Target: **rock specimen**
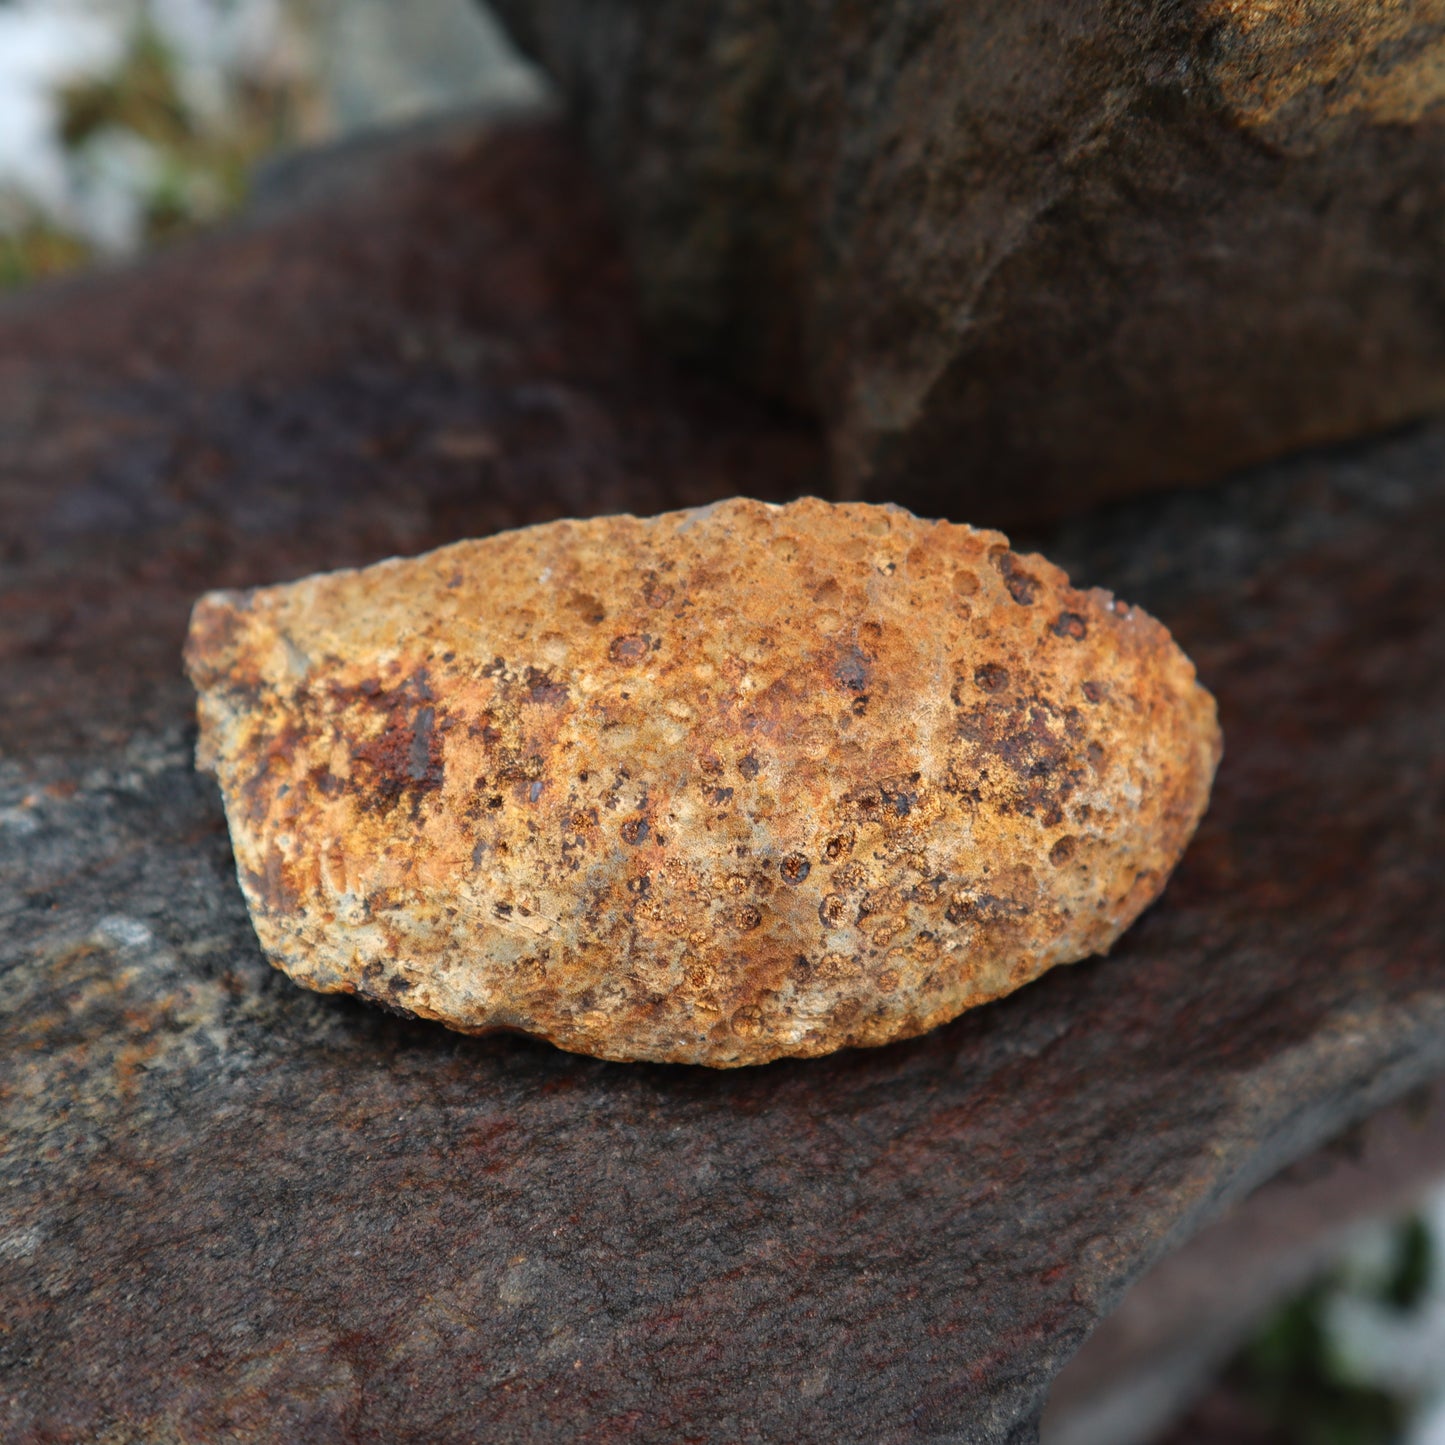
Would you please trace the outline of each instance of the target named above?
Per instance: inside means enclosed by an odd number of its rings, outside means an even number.
[[[466,1031],[516,1028],[601,1057],[739,1065],[913,1036],[1064,963],[1106,950],[1160,890],[1202,815],[1220,746],[1213,701],[1161,624],[1101,592],[1079,592],[1043,558],[1013,554],[1001,535],[870,506],[733,501],[657,517],[558,522],[270,589],[208,594],[194,611],[186,659],[201,696],[199,762],[220,777],[242,886],[265,951],[299,983],[350,993]]]
[[[992,521],[1083,508],[1099,496],[1215,477],[1250,460],[1388,425],[1445,404],[1445,14],[1439,0],[1015,0],[1014,4],[718,0],[661,7],[635,0],[499,0],[520,38],[557,76],[611,185],[646,300],[676,343],[825,416],[842,493],[915,502]]]

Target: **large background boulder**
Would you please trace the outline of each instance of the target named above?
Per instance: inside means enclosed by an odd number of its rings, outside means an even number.
[[[637,0],[498,0],[519,38],[558,77],[605,172],[651,315],[676,344],[826,418],[840,493],[909,501],[979,521],[1071,510],[1097,497],[1210,478],[1248,461],[1381,428],[1445,404],[1445,15],[1439,0],[1303,0],[1018,0],[1010,5],[893,0],[838,5],[809,0],[707,0],[665,7]]]

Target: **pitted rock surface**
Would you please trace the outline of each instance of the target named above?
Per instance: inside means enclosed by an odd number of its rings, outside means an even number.
[[[243,889],[267,954],[302,984],[359,995],[472,1032],[514,1027],[600,1057],[736,1065],[913,1037],[1060,964],[1103,952],[1158,894],[1203,813],[1220,746],[1213,701],[1161,624],[1100,591],[1080,592],[1044,558],[1013,554],[1001,534],[918,519],[899,509],[804,500],[785,507],[740,499],[658,517],[560,522],[260,591],[212,593],[194,611],[187,658],[201,696],[199,760],[221,779]]]

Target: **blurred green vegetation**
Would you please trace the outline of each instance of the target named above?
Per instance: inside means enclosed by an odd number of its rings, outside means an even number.
[[[315,129],[321,106],[315,87],[294,79],[265,82],[232,78],[222,113],[203,115],[185,97],[174,56],[152,26],[143,22],[136,26],[119,68],[105,78],[73,85],[61,91],[60,139],[68,152],[79,157],[99,140],[117,134],[143,142],[153,162],[139,176],[143,244],[160,242],[234,211],[244,202],[254,165],[273,151],[298,142]],[[92,244],[40,215],[24,215],[19,226],[0,230],[0,289],[13,288],[77,267],[94,258]]]
[[[90,259],[90,249],[83,241],[39,220],[32,220],[11,234],[0,229],[0,291],[14,288],[73,269]]]
[[[1226,1371],[1226,1384],[1247,1401],[1278,1445],[1399,1445],[1410,1418],[1411,1402],[1356,1377],[1330,1337],[1326,1324],[1330,1298],[1352,1287],[1343,1269],[1328,1273],[1275,1313],[1247,1344]],[[1381,1305],[1407,1315],[1419,1307],[1428,1290],[1434,1265],[1434,1242],[1423,1219],[1407,1220],[1396,1236],[1392,1260],[1384,1278],[1370,1291]]]
[[[1404,1403],[1382,1389],[1352,1380],[1332,1347],[1324,1325],[1324,1307],[1332,1288],[1328,1282],[1320,1282],[1279,1311],[1248,1345],[1230,1372],[1233,1380],[1285,1445],[1397,1445],[1408,1418]]]

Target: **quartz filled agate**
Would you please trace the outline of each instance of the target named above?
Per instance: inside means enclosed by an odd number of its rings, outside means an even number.
[[[658,517],[557,522],[277,587],[207,594],[194,609],[186,661],[201,698],[198,762],[219,777],[245,899],[266,954],[300,984],[355,995],[466,1031],[521,1030],[600,1057],[735,1066],[914,1036],[1063,964],[1105,951],[1162,889],[1203,813],[1221,745],[1213,701],[1162,624],[1100,591],[1078,591],[1042,557],[1013,554],[1003,536],[876,506],[734,501]]]

